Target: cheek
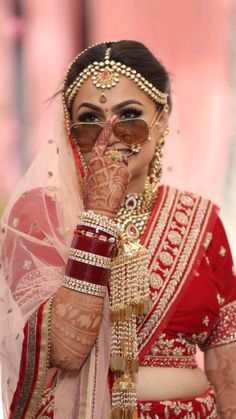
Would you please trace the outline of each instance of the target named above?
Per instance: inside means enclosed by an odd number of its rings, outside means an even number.
[[[144,164],[149,164],[152,160],[155,150],[155,143],[152,139],[151,141],[147,141],[143,146],[141,151],[140,158],[141,156]]]
[[[136,155],[132,156],[130,159],[129,165],[129,169],[135,174],[146,167],[150,164],[153,158],[155,150],[155,145],[154,141],[148,141],[148,143],[145,143],[142,147],[141,152]]]

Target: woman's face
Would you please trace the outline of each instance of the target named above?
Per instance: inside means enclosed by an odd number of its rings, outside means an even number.
[[[72,120],[73,124],[80,122],[104,122],[110,120],[111,116],[117,115],[117,121],[130,118],[136,118],[143,119],[149,127],[152,123],[157,111],[155,103],[130,80],[121,75],[119,83],[114,87],[104,90],[107,98],[106,104],[99,101],[102,94],[101,90],[95,87],[90,79],[83,84],[75,98],[72,109]],[[134,192],[142,192],[147,174],[149,165],[153,157],[156,144],[167,123],[168,115],[164,112],[159,120],[157,125],[153,125],[153,127],[149,132],[151,140],[146,139],[141,144],[141,149],[139,153],[128,156],[128,168],[132,175],[129,188]],[[130,147],[121,143],[117,137],[112,133],[108,143],[108,149],[114,148],[126,152]],[[86,162],[89,160],[89,152],[84,153],[81,149]]]

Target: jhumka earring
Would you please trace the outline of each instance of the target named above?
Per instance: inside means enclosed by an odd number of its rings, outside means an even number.
[[[162,173],[162,166],[163,148],[165,140],[165,137],[168,135],[169,131],[169,126],[167,125],[164,130],[161,134],[158,142],[156,146],[153,159],[151,165],[150,169],[149,174],[146,179],[145,186],[144,194],[148,201],[149,197],[149,196],[153,196],[153,192],[157,189]]]

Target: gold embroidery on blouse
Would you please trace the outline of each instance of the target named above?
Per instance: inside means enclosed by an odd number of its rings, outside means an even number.
[[[193,207],[194,205],[194,200],[191,196],[187,195],[182,195],[180,199],[181,203],[185,206],[188,207]]]
[[[226,248],[225,250],[224,246],[221,246],[219,251],[219,255],[223,257],[224,257],[226,253]]]
[[[217,300],[219,304],[219,305],[223,305],[225,300],[225,298],[218,293],[217,296]]]
[[[204,244],[205,251],[206,250],[207,250],[212,239],[213,235],[211,232],[207,232],[206,237]]]
[[[204,350],[230,343],[236,341],[236,301],[234,301],[228,304],[227,304],[220,309],[219,319],[213,330],[207,340],[203,343],[202,348]]]
[[[209,317],[206,315],[202,321],[202,325],[203,324],[206,326],[208,326],[209,322]]]
[[[207,256],[205,256],[205,258],[207,265],[210,265],[209,257]]]
[[[158,289],[163,285],[163,281],[162,277],[158,274],[154,272],[153,272],[150,277],[150,284],[152,288],[156,288]]]

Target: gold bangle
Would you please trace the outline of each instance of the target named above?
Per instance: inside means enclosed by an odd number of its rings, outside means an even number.
[[[63,283],[63,287],[79,292],[92,295],[95,296],[104,297],[106,292],[106,286],[103,286],[98,284],[94,284],[84,281],[73,278],[65,275]]]
[[[118,236],[119,238],[122,233],[122,226],[116,222],[105,216],[98,214],[97,214],[90,210],[86,211],[85,211],[80,214],[81,224],[90,227],[97,229],[95,230],[100,230],[113,236],[117,238]]]

